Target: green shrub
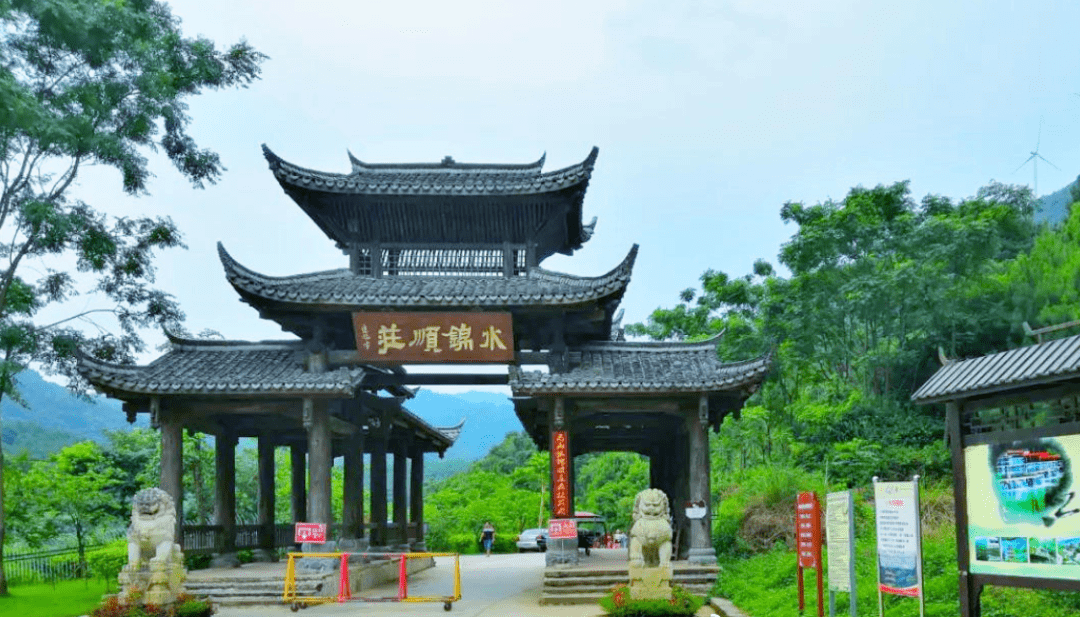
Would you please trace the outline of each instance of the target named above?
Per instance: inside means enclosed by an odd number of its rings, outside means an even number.
[[[92,575],[102,578],[107,584],[111,581],[115,581],[120,571],[127,562],[127,544],[126,540],[121,539],[87,553],[87,561]]]
[[[252,563],[254,560],[253,551],[249,549],[242,549],[237,551],[237,557],[238,561],[242,564]]]
[[[215,611],[213,606],[208,600],[202,600],[183,593],[174,604],[162,606],[150,604],[142,605],[122,599],[118,596],[111,596],[107,598],[90,613],[90,617],[210,617]]]
[[[670,600],[659,599],[645,600],[641,599],[635,600],[630,598],[630,589],[628,585],[621,585],[613,588],[612,592],[598,602],[607,614],[613,617],[693,617],[704,604],[704,599],[688,592],[676,585],[672,585],[672,596]]]
[[[206,569],[209,567],[212,557],[208,554],[190,554],[184,556],[185,567],[188,571]]]

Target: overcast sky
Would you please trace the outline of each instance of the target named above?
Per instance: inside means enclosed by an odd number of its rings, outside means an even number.
[[[1080,174],[1080,3],[1072,1],[868,2],[864,0],[774,1],[560,2],[257,2],[249,0],[183,0],[170,3],[188,35],[205,35],[222,46],[243,38],[269,56],[261,80],[246,90],[207,93],[191,100],[192,132],[201,146],[217,150],[228,169],[220,183],[199,192],[157,158],[149,197],[125,198],[114,172],[89,172],[82,179],[78,195],[115,213],[151,212],[171,216],[183,230],[189,250],[168,253],[159,260],[159,284],[180,299],[194,333],[208,327],[234,339],[267,339],[288,336],[243,303],[224,278],[214,245],[219,241],[243,264],[264,274],[287,275],[347,266],[347,260],[284,193],[266,166],[260,143],[299,166],[348,173],[347,149],[367,162],[436,162],[449,154],[460,162],[525,163],[547,154],[547,171],[580,162],[595,144],[601,151],[584,203],[585,220],[599,217],[594,238],[572,257],[553,256],[543,267],[581,275],[600,275],[617,265],[635,242],[642,246],[624,304],[627,322],[643,320],[657,307],[670,305],[709,268],[742,276],[758,257],[775,263],[779,247],[795,230],[778,219],[784,201],[815,202],[844,196],[850,187],[910,180],[917,199],[930,192],[962,199],[991,180],[1031,184],[1031,166],[1014,172],[1035,147],[1042,118],[1040,153],[1061,168],[1039,167],[1039,193],[1053,192]]]

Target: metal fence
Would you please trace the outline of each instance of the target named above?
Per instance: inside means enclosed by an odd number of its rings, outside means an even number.
[[[80,564],[77,548],[65,548],[43,551],[4,553],[4,570],[8,583],[12,585],[29,583],[52,582],[86,577],[90,574],[85,564]],[[103,545],[85,547],[86,553]]]

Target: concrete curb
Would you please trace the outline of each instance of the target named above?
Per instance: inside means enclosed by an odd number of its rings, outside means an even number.
[[[724,598],[714,598],[716,597],[710,599],[710,603],[721,617],[748,617],[745,613],[728,600]]]

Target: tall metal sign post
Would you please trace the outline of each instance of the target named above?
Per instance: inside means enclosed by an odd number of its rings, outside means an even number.
[[[823,567],[821,553],[821,516],[820,503],[815,492],[802,492],[797,495],[796,512],[796,534],[798,557],[798,588],[799,614],[803,613],[805,609],[804,584],[804,569],[811,568],[816,570],[818,617],[824,617]]]
[[[925,617],[925,599],[922,566],[922,553],[919,493],[919,476],[915,475],[911,482],[879,482],[877,477],[873,477],[875,500],[875,512],[877,536],[879,615],[883,617],[884,605],[884,593],[919,598],[920,617]]]
[[[855,537],[853,496],[851,490],[826,494],[826,531],[828,554],[829,617],[835,617],[837,592],[849,592],[851,617],[857,617],[857,588],[855,576]]]

